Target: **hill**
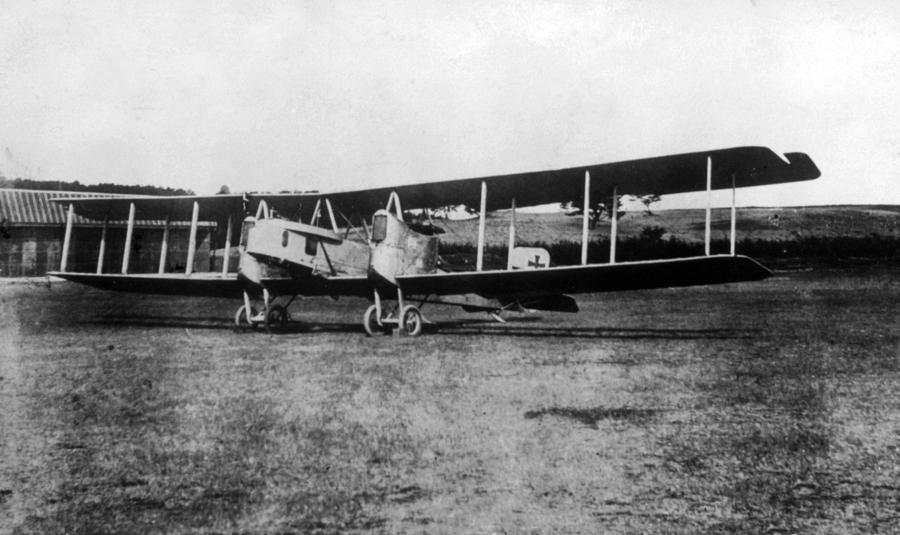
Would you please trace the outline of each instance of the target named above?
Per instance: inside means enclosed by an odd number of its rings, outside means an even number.
[[[881,205],[785,207],[769,208],[739,208],[737,212],[737,240],[792,241],[801,238],[864,238],[873,236],[900,239],[900,206]],[[639,237],[647,228],[657,227],[663,229],[662,239],[672,238],[690,243],[703,242],[705,225],[705,211],[701,209],[683,209],[679,210],[656,211],[651,215],[644,212],[628,212],[618,222],[619,239]],[[517,243],[540,243],[581,242],[582,222],[580,216],[567,216],[561,213],[541,214],[529,214],[517,213]],[[443,244],[474,244],[477,240],[478,219],[461,221],[436,221],[447,232],[440,237]],[[490,246],[506,246],[508,239],[509,212],[498,212],[488,215],[486,229],[486,243]],[[730,208],[712,209],[712,236],[714,240],[728,240],[730,229]],[[590,233],[591,241],[609,239],[609,220],[600,222]]]

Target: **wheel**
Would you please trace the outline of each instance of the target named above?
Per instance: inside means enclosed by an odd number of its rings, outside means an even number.
[[[244,327],[246,326],[255,327],[256,323],[251,320],[257,313],[256,309],[251,307],[249,317],[246,313],[246,308],[243,304],[237,310],[235,314],[235,323],[236,327]]]
[[[383,333],[383,327],[377,323],[377,308],[375,305],[371,305],[365,312],[363,318],[363,326],[368,336],[375,336],[376,333]]]
[[[413,305],[407,305],[401,310],[400,317],[400,328],[404,331],[406,335],[413,337],[417,336],[422,333],[423,325],[423,318],[418,308]]]
[[[289,315],[286,308],[280,305],[273,305],[275,306],[270,306],[267,314],[265,318],[265,326],[267,331],[274,327],[284,327],[289,320]]]

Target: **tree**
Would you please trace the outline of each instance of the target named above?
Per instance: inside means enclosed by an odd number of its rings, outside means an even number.
[[[607,202],[599,202],[594,204],[589,210],[589,226],[591,229],[595,228],[600,219],[604,217],[610,220],[611,216],[610,206],[612,202],[611,200]],[[573,201],[560,203],[560,208],[564,210],[566,214],[570,216],[583,216],[583,209],[578,207]],[[621,197],[618,197],[616,201],[616,208],[617,220],[625,215],[625,211],[622,210]]]
[[[647,215],[653,215],[653,214],[650,208],[651,204],[661,201],[661,196],[657,194],[646,194],[648,195],[636,196],[636,197],[644,206]]]
[[[217,193],[217,195],[226,195],[231,193],[230,188],[226,185],[222,185],[219,189]]]
[[[622,208],[622,196],[617,196],[615,202],[615,207],[612,206],[613,204],[612,200],[603,202],[598,202],[591,211],[591,227],[596,226],[597,222],[603,217],[612,220],[612,210],[615,210],[616,219],[620,219],[627,213]]]

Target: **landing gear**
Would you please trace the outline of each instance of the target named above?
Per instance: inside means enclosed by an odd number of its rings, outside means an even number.
[[[365,312],[363,318],[363,326],[368,336],[375,336],[376,333],[386,333],[387,329],[382,323],[382,321],[378,316],[378,305],[370,305]]]
[[[287,326],[290,320],[288,308],[295,297],[291,297],[286,303],[282,300],[283,305],[274,303],[279,298],[270,296],[268,291],[264,290],[262,303],[258,308],[252,305],[249,293],[244,292],[244,304],[237,309],[234,319],[237,328],[244,328],[248,327],[252,329],[262,324],[268,333],[273,329],[282,329]]]
[[[413,305],[407,305],[401,310],[400,317],[400,329],[408,336],[414,337],[421,334],[423,326],[423,319],[421,313],[417,307]]]
[[[266,331],[271,332],[272,327],[279,328],[284,328],[287,324],[290,318],[289,314],[284,306],[278,305],[269,306],[267,314],[265,314],[264,323]]]
[[[363,326],[368,336],[375,336],[376,332],[386,333],[396,327],[395,334],[400,334],[412,337],[419,336],[422,332],[424,324],[424,319],[418,307],[413,305],[403,305],[402,292],[398,291],[398,302],[399,314],[395,315],[398,308],[394,308],[392,312],[386,314],[380,295],[376,289],[374,293],[375,303],[368,307],[363,316]]]
[[[251,328],[255,328],[258,323],[254,319],[259,315],[255,308],[250,307],[250,312],[248,315],[246,305],[242,305],[237,310],[234,317],[235,325],[238,328],[248,327]]]

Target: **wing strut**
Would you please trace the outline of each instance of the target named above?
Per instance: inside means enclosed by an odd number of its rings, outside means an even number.
[[[62,272],[66,272],[67,266],[68,254],[70,246],[74,216],[74,203],[69,203],[67,214],[67,221],[64,239],[61,263],[60,268]]]
[[[509,228],[508,254],[507,265],[507,270],[512,270],[512,255],[515,247],[516,225],[516,202],[513,196],[511,206],[511,216]]]
[[[169,217],[167,214],[164,220],[164,223],[160,256],[158,271],[159,274],[164,274],[166,265],[168,247],[169,231]]]
[[[403,214],[401,206],[400,199],[398,195],[395,191],[392,191],[389,197],[385,210],[389,212],[392,204],[393,204],[397,218],[401,221],[403,221]]]
[[[476,265],[476,271],[483,271],[483,255],[485,236],[485,218],[486,210],[487,188],[486,181],[481,181],[481,192],[480,209],[478,235],[478,243]]]
[[[616,261],[617,224],[618,200],[617,186],[614,186],[613,191],[610,218],[611,216],[610,243],[610,256],[609,263],[615,265]]]
[[[711,207],[712,171],[712,159],[711,156],[707,158],[707,198],[705,226],[705,255],[710,256],[711,252],[710,248],[711,236]]]
[[[732,173],[732,195],[731,218],[730,252],[732,256],[736,256],[736,198],[735,175]]]
[[[268,204],[263,198],[259,203],[257,207],[256,218],[257,220],[262,219],[268,219],[272,216],[268,206]]]
[[[131,246],[133,234],[135,218],[135,203],[131,202],[129,206],[129,212],[123,256],[121,270],[122,275],[128,273]]]
[[[106,242],[108,225],[108,215],[104,217],[101,233],[96,270],[96,274],[102,274],[106,246]]]
[[[586,170],[584,180],[583,218],[582,233],[582,241],[581,262],[582,266],[587,264],[587,260],[589,233],[589,219],[590,197],[590,174],[589,170]]]
[[[225,241],[223,251],[223,257],[222,278],[227,277],[229,266],[230,254],[232,235],[232,216],[229,214],[227,221],[227,225]]]
[[[192,216],[188,248],[188,254],[185,269],[185,274],[190,275],[193,273],[196,250],[196,240],[199,215],[199,203],[195,200],[193,204]]]
[[[338,227],[335,216],[333,211],[332,206],[328,198],[325,198],[325,203],[329,216],[332,228],[335,234],[338,234]]]
[[[310,225],[316,226],[319,216],[321,204],[321,199],[317,199],[310,221]]]

